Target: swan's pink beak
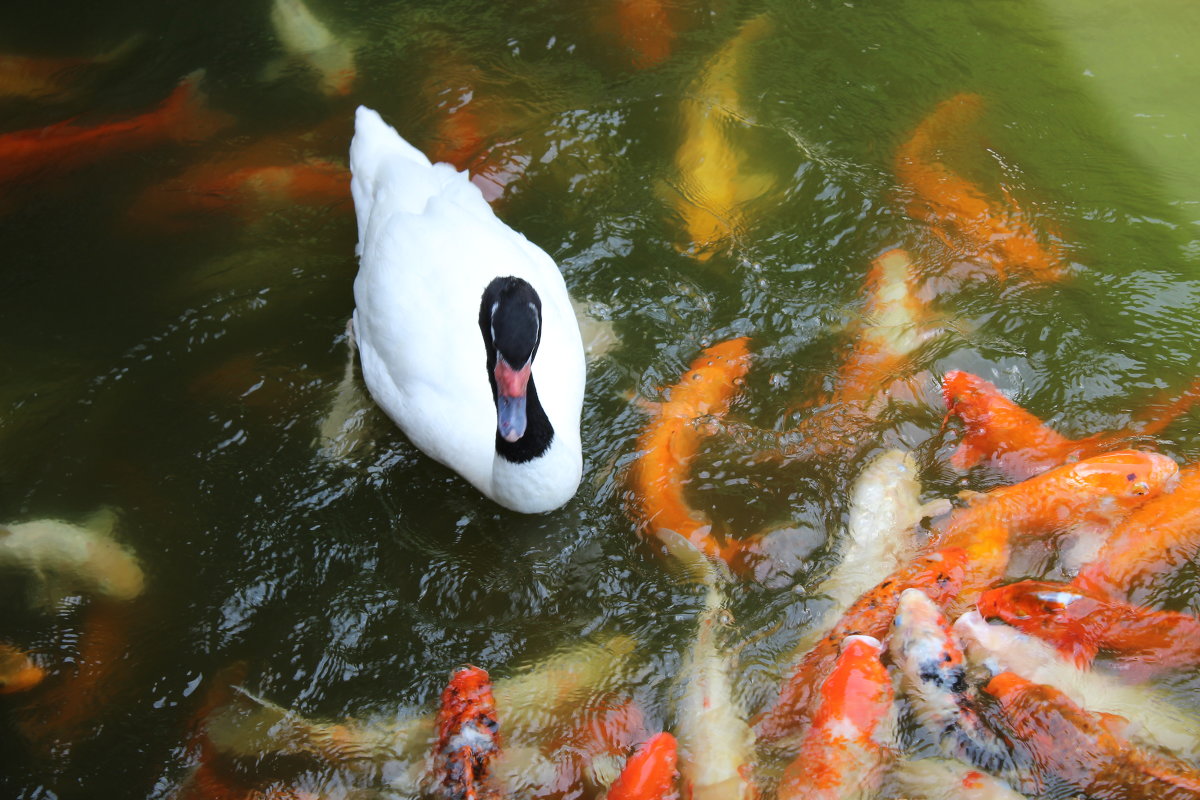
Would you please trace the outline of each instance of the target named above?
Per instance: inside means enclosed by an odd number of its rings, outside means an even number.
[[[509,442],[516,442],[524,435],[526,428],[526,392],[531,373],[532,359],[519,370],[515,370],[499,355],[494,372],[497,388],[498,431],[501,437]]]

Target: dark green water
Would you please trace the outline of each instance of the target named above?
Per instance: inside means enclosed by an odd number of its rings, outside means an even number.
[[[252,690],[316,719],[374,715],[433,704],[451,669],[472,662],[502,678],[581,640],[625,633],[639,644],[620,680],[644,706],[652,730],[667,717],[668,682],[690,640],[701,601],[642,546],[622,501],[644,414],[629,396],[657,398],[706,343],[747,334],[757,358],[737,418],[771,426],[838,369],[870,259],[892,245],[931,255],[937,242],[903,211],[891,171],[894,150],[935,104],[960,90],[981,93],[989,103],[963,168],[994,192],[1002,178],[1038,220],[1053,220],[1067,244],[1073,279],[1051,288],[983,280],[938,302],[956,331],[921,353],[927,399],[877,434],[878,445],[903,445],[917,452],[930,495],[995,485],[994,475],[954,473],[934,377],[954,367],[981,373],[1069,436],[1118,428],[1158,390],[1186,386],[1198,373],[1200,172],[1195,158],[1171,160],[1181,137],[1200,137],[1200,121],[1187,93],[1155,92],[1197,72],[1191,50],[1136,74],[1157,29],[1144,19],[1125,33],[1114,9],[1079,23],[1072,4],[1028,0],[876,3],[676,1],[679,33],[669,60],[638,72],[612,37],[606,3],[355,2],[314,4],[314,11],[354,50],[359,74],[350,96],[327,98],[302,66],[269,80],[263,74],[282,53],[265,3],[59,3],[0,11],[0,50],[56,57],[101,50],[135,33],[146,36],[130,59],[91,74],[81,95],[56,103],[9,101],[0,119],[6,132],[49,124],[77,114],[98,123],[151,109],[187,73],[203,67],[209,102],[237,123],[206,141],[145,147],[5,186],[0,201],[0,521],[55,517],[78,521],[103,505],[119,512],[118,537],[136,551],[149,577],[146,594],[123,610],[125,645],[69,737],[39,734],[37,695],[0,697],[0,796],[25,798],[169,797],[194,762],[184,749],[203,688],[221,668],[245,661]],[[356,232],[347,206],[297,203],[247,217],[214,212],[183,232],[132,223],[129,211],[141,192],[203,161],[216,161],[260,141],[304,135],[302,153],[344,163],[355,104],[369,104],[420,147],[439,129],[438,68],[469,73],[506,149],[529,160],[497,209],[501,217],[557,258],[573,296],[611,319],[621,344],[589,366],[583,486],[563,510],[530,518],[502,511],[415,450],[378,412],[369,420],[375,439],[343,465],[318,459],[312,444],[342,375]],[[803,587],[828,571],[837,548],[824,545],[844,516],[849,482],[869,455],[777,473],[744,467],[728,442],[713,440],[692,496],[733,532],[785,524],[801,532],[731,597],[745,705],[755,711],[771,698],[774,658],[794,644],[811,612]],[[746,60],[741,101],[756,124],[746,135],[752,170],[773,176],[776,190],[748,205],[734,242],[703,264],[677,251],[679,221],[668,202],[681,101],[705,64],[744,21],[767,10],[773,28]],[[10,590],[0,611],[0,638],[35,650],[65,684],[88,613],[87,601],[34,611]],[[1193,415],[1166,430],[1160,449],[1187,464],[1200,452],[1200,427]],[[1151,16],[1166,31],[1192,22],[1193,11],[1162,1]],[[1183,571],[1169,603],[1196,611],[1194,571]],[[1144,127],[1129,86],[1145,86],[1158,126]]]

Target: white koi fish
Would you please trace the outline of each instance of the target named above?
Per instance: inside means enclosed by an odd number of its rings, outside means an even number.
[[[998,778],[972,768],[958,761],[938,758],[926,758],[917,760],[907,760],[894,771],[892,777],[898,789],[907,800],[1025,800],[1026,796],[1018,792]]]
[[[328,96],[341,96],[349,93],[357,76],[354,53],[352,49],[333,35],[330,31],[301,0],[274,0],[270,17],[279,40],[289,55],[306,63],[320,74],[320,90]]]

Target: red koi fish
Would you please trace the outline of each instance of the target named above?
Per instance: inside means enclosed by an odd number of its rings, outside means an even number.
[[[1023,480],[1057,465],[1094,455],[1126,445],[1133,439],[1152,436],[1160,432],[1177,417],[1187,412],[1200,398],[1200,380],[1175,398],[1164,398],[1139,415],[1142,419],[1127,430],[1115,433],[1095,435],[1074,440],[1062,436],[1048,427],[1039,419],[1007,398],[991,383],[970,373],[954,370],[945,374],[942,389],[948,415],[958,416],[964,426],[961,442],[951,458],[952,465],[961,470],[969,469],[984,460],[990,460],[1002,473],[1015,480]]]
[[[706,348],[679,381],[668,391],[667,400],[659,405],[654,418],[643,431],[638,441],[638,450],[642,452],[633,469],[634,512],[644,531],[663,540],[670,547],[661,531],[671,531],[683,537],[707,555],[731,561],[740,549],[737,541],[723,546],[711,533],[711,524],[702,513],[692,509],[683,491],[690,478],[690,466],[707,434],[697,421],[706,416],[720,417],[726,414],[750,365],[748,338],[740,337]]]
[[[915,128],[908,141],[898,149],[894,168],[898,181],[913,197],[906,210],[913,218],[930,224],[951,250],[990,263],[1002,280],[1010,268],[1018,269],[1045,283],[1066,278],[1067,272],[1060,246],[1043,247],[1034,231],[1022,218],[1021,213],[1010,197],[1011,212],[997,208],[977,186],[953,172],[935,156],[945,140],[960,136],[963,128],[977,120],[984,103],[978,94],[960,93],[943,102]]]
[[[902,567],[857,600],[824,638],[801,658],[774,704],[752,722],[759,741],[774,742],[802,730],[819,688],[834,668],[843,642],[848,636],[863,635],[881,639],[887,636],[895,616],[901,594],[908,588],[920,589],[937,604],[944,604],[959,592],[970,565],[965,551],[960,548],[947,548],[916,559]]]
[[[620,775],[608,790],[604,800],[670,800],[678,796],[675,787],[676,776],[677,748],[675,739],[670,733],[660,732],[649,739],[629,759]]]
[[[1179,484],[1175,489],[1138,508],[1113,529],[1095,559],[1081,569],[1071,584],[1087,594],[1102,595],[1121,600],[1137,600],[1141,602],[1161,588],[1162,578],[1180,566],[1191,561],[1200,550],[1200,463],[1181,469]]]
[[[0,694],[7,694],[23,692],[40,684],[45,677],[45,671],[33,661],[27,653],[10,644],[0,642]]]
[[[890,721],[894,698],[891,680],[880,659],[882,647],[878,639],[869,636],[852,635],[845,638],[833,669],[822,685],[817,707],[796,757],[784,771],[778,790],[778,800],[842,800],[854,789],[868,796],[880,786],[885,763],[889,758]]]
[[[0,55],[0,99],[21,99],[41,101],[59,101],[71,98],[80,91],[80,75],[122,60],[136,49],[146,37],[135,34],[107,52],[92,56],[74,57],[37,57],[13,55]]]
[[[433,752],[436,776],[442,793],[451,800],[476,800],[489,794],[483,785],[488,778],[491,765],[499,753],[499,726],[491,683],[487,672],[477,667],[467,666],[456,671],[442,694],[436,725],[437,736]]]
[[[993,678],[983,689],[997,700],[1002,724],[1017,734],[1029,751],[1037,778],[1052,776],[1088,796],[1114,798],[1153,798],[1157,800],[1193,800],[1200,796],[1200,773],[1182,760],[1138,747],[1114,731],[1114,721],[1086,712],[1055,688],[1032,683],[1009,672],[1003,672]]]
[[[1138,451],[1123,450],[1064,465],[1014,485],[995,489],[974,499],[971,504],[954,512],[934,534],[928,547],[958,547],[966,551],[971,564],[968,578],[950,607],[952,615],[967,609],[982,590],[1003,577],[1009,561],[1011,539],[1086,524],[1111,524],[1136,507],[1174,487],[1179,470],[1174,461],[1166,456]]]
[[[1200,620],[1189,614],[1151,609],[1085,592],[1066,584],[1026,580],[983,592],[978,601],[979,612],[984,618],[1002,620],[1015,628],[1049,642],[1064,656],[1073,659],[1079,666],[1086,666],[1101,652],[1114,656],[1118,665],[1141,676],[1167,669],[1193,666],[1200,662]]]
[[[99,158],[168,142],[204,139],[233,123],[231,116],[207,108],[199,87],[202,71],[190,74],[156,109],[127,119],[86,127],[73,119],[36,129],[23,130],[0,135],[0,182],[8,182],[50,172],[62,173],[93,162]]]
[[[653,68],[667,59],[671,53],[676,34],[661,0],[616,0],[617,30],[621,43],[630,53],[633,66],[640,70]]]

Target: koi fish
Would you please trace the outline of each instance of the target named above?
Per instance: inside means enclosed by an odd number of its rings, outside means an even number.
[[[616,0],[616,16],[619,39],[626,50],[630,52],[633,66],[640,70],[653,68],[669,57],[674,43],[675,33],[661,0]]]
[[[38,666],[27,653],[10,644],[0,642],[0,694],[10,694],[26,691],[40,684],[45,677],[45,670]]]
[[[630,757],[623,770],[607,791],[604,800],[668,800],[675,796],[677,749],[676,740],[670,733],[660,732],[649,739]]]
[[[699,419],[708,415],[720,417],[726,414],[750,365],[748,339],[743,337],[726,341],[705,349],[677,384],[669,389],[666,401],[660,404],[654,417],[643,431],[638,441],[638,449],[642,454],[633,467],[634,514],[644,531],[658,538],[670,549],[672,542],[662,531],[671,531],[681,536],[709,556],[731,561],[738,549],[738,542],[722,546],[711,533],[711,523],[699,512],[690,508],[683,489],[690,480],[689,467],[707,433],[697,425]]]
[[[975,700],[969,693],[963,652],[950,626],[936,604],[920,589],[907,589],[900,596],[889,646],[892,663],[900,669],[902,686],[918,721],[934,738],[944,753],[993,772],[1011,770],[1006,743],[998,741],[981,719]]]
[[[1190,562],[1200,550],[1200,463],[1181,469],[1178,487],[1136,509],[1113,529],[1094,560],[1080,569],[1071,584],[1087,594],[1107,596],[1119,600],[1142,600],[1159,590],[1164,576],[1183,564]]]
[[[1032,683],[1049,685],[1064,693],[1075,703],[1093,712],[1123,717],[1131,723],[1129,736],[1151,745],[1193,757],[1200,752],[1200,717],[1187,713],[1162,694],[1145,685],[1132,685],[1109,674],[1079,667],[1074,661],[1059,654],[1051,644],[1005,624],[988,624],[977,610],[959,616],[952,629],[962,643],[969,663],[984,667],[993,675],[1009,671]]]
[[[821,686],[818,704],[809,729],[805,734],[796,757],[783,772],[778,791],[779,800],[841,800],[852,796],[869,795],[880,786],[885,764],[889,760],[894,696],[891,680],[880,659],[882,645],[873,636],[851,635],[843,639],[840,652],[832,671]]]
[[[93,162],[98,158],[167,142],[200,140],[210,136],[233,123],[229,115],[209,109],[199,88],[203,71],[192,72],[156,109],[127,119],[86,127],[73,119],[39,128],[0,134],[0,182],[9,182],[47,173],[62,173]]]
[[[1002,780],[957,761],[939,758],[907,759],[893,773],[894,780],[903,797],[913,800],[1025,800],[1025,795],[1018,792]]]
[[[319,74],[319,89],[328,96],[344,96],[349,94],[357,77],[354,50],[335,37],[301,0],[274,0],[270,16],[272,24],[281,43],[291,56],[307,64]]]
[[[810,716],[812,704],[819,688],[833,669],[845,637],[858,634],[881,639],[887,636],[893,622],[901,593],[908,588],[922,589],[936,603],[943,604],[958,593],[970,567],[965,550],[959,548],[947,548],[912,560],[858,599],[842,616],[830,632],[800,658],[773,705],[759,714],[752,722],[756,736],[760,742],[772,743],[793,735]]]
[[[673,160],[677,174],[673,195],[675,210],[681,222],[686,241],[679,249],[700,261],[707,261],[743,224],[741,208],[771,190],[775,180],[768,176],[749,175],[743,165],[744,155],[731,140],[730,133],[746,127],[737,85],[747,51],[771,30],[767,15],[759,15],[744,24],[738,34],[720,49],[680,105],[682,140]]]
[[[80,73],[89,71],[121,61],[135,51],[146,38],[140,34],[135,34],[106,52],[93,56],[58,58],[0,55],[0,100],[22,99],[41,101],[62,101],[75,96],[80,90]]]
[[[1067,270],[1060,243],[1044,248],[1011,197],[1007,198],[1012,211],[998,209],[978,187],[952,171],[935,158],[940,144],[976,120],[984,107],[980,95],[963,93],[944,101],[916,127],[907,142],[898,149],[894,168],[898,181],[913,197],[906,210],[911,217],[930,224],[951,250],[990,263],[1003,281],[1009,268],[1020,269],[1041,282],[1059,281],[1067,276]]]
[[[1050,643],[1063,655],[1081,665],[1090,664],[1100,651],[1111,655],[1122,669],[1144,675],[1164,670],[1192,666],[1200,662],[1200,619],[1188,614],[1150,609],[1100,595],[1092,595],[1066,584],[1027,580],[992,589],[981,594],[978,604],[980,614],[986,619],[997,619]]]
[[[863,594],[916,555],[918,544],[913,531],[923,518],[943,515],[951,510],[950,501],[939,498],[923,505],[920,501],[921,487],[915,462],[909,452],[893,449],[883,453],[865,467],[852,488],[844,554],[829,576],[815,591],[834,599],[833,613],[839,614]]]
[[[500,752],[499,727],[491,682],[486,671],[474,666],[467,666],[456,671],[442,694],[436,725],[437,736],[433,750],[434,773],[443,795],[454,800],[474,800],[489,793],[483,786],[488,781],[491,764]]]
[[[1153,418],[1143,411],[1141,421],[1126,431],[1095,435],[1074,440],[1061,436],[1036,417],[1007,398],[991,383],[970,373],[954,370],[945,374],[942,389],[948,416],[958,416],[964,426],[961,442],[951,457],[952,466],[964,471],[987,459],[1012,480],[1023,480],[1060,464],[1092,456],[1128,444],[1131,440],[1157,434],[1178,416],[1188,411],[1200,396],[1200,382],[1195,383],[1174,399],[1164,398],[1150,407]]]
[[[996,699],[1004,724],[1018,735],[1032,754],[1032,763],[1042,779],[1052,776],[1087,795],[1098,797],[1152,798],[1170,800],[1200,797],[1200,773],[1182,760],[1138,747],[1112,731],[1111,721],[1088,713],[1052,687],[1030,683],[1012,673],[1005,672],[994,677],[983,689]]]
[[[706,585],[705,608],[699,620],[697,636],[677,680],[680,694],[675,713],[675,730],[679,740],[681,780],[684,800],[754,800],[757,795],[752,775],[754,736],[734,698],[729,659],[717,643],[718,629],[725,615],[724,598],[717,581],[713,580]]]
[[[33,604],[47,609],[66,597],[80,594],[116,601],[129,601],[142,594],[145,582],[144,575],[135,555],[111,537],[116,518],[112,511],[105,510],[95,514],[81,526],[52,518],[0,525],[0,566],[19,569],[28,575],[30,599]]]

